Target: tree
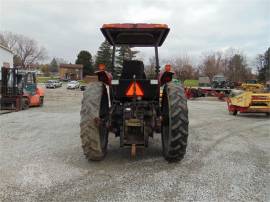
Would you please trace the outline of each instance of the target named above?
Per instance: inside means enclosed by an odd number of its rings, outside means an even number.
[[[84,50],[82,50],[82,52],[81,50],[77,56],[76,62],[74,63],[78,64],[82,64],[83,66],[83,76],[90,75],[94,73],[93,63],[92,56],[88,51]]]
[[[13,63],[14,67],[18,67],[21,66],[22,62],[20,57],[16,55],[14,55],[13,58]]]
[[[49,66],[49,72],[54,73],[54,74],[58,72],[58,64],[55,58],[53,58]]]
[[[248,67],[245,56],[237,50],[231,48],[224,52],[216,52],[208,54],[204,54],[203,60],[202,61],[200,65],[200,69],[202,74],[209,77],[212,81],[213,76],[217,75],[218,74],[222,74],[228,79],[235,82],[244,81],[253,78],[253,74],[252,73],[251,68]]]
[[[229,63],[226,69],[226,74],[229,80],[236,82],[240,81],[242,82],[246,80],[247,80],[246,69],[247,65],[243,56],[239,54],[235,54],[231,59],[230,57]]]
[[[182,54],[184,55],[180,55],[174,59],[168,60],[165,62],[171,64],[172,67],[174,72],[175,72],[175,78],[180,79],[178,80],[184,81],[187,79],[195,79],[196,74],[197,70],[193,67],[190,57],[186,54]]]
[[[258,80],[262,82],[270,81],[270,47],[269,47],[264,54],[261,54],[257,56],[257,62],[258,76]]]
[[[108,41],[104,41],[100,46],[98,51],[97,52],[95,63],[95,67],[98,68],[98,65],[101,64],[105,64],[106,68],[106,70],[112,72],[112,51],[110,43]]]
[[[28,37],[24,36],[25,35],[14,34],[11,32],[4,32],[0,33],[0,44],[1,44],[7,47],[13,51],[15,55],[20,59],[16,60],[21,62],[20,66],[23,68],[31,67],[30,66],[38,61],[44,60],[47,56],[45,48],[38,45],[37,41]]]
[[[224,73],[224,65],[223,56],[221,52],[215,52],[217,53],[204,54],[203,57],[202,62],[199,66],[199,68],[202,74],[209,77],[211,81],[213,77],[218,74]]]
[[[140,51],[136,51],[132,50],[131,49],[128,45],[123,45],[119,47],[116,51],[116,65],[115,70],[117,74],[121,74],[123,66],[123,61],[126,60],[131,60],[135,58],[137,53]]]
[[[42,64],[44,65],[40,65],[39,68],[43,73],[45,77],[46,75],[47,77],[50,76],[49,65],[47,64]]]
[[[126,60],[131,60],[136,57],[136,55],[139,51],[130,50],[132,49],[130,47],[126,45],[123,45],[119,47],[116,52],[119,54],[116,57],[116,64],[119,66],[123,66],[123,61]]]
[[[15,47],[19,36],[16,34],[11,33],[13,32],[1,32],[0,35],[0,44],[1,44],[11,50],[14,50]]]

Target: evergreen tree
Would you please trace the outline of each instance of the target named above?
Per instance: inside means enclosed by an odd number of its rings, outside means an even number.
[[[123,66],[123,61],[126,60],[131,60],[135,58],[137,53],[140,51],[135,51],[131,50],[131,48],[130,47],[126,45],[123,45],[121,46],[117,49],[116,64],[116,70],[117,74],[121,74],[121,73]]]
[[[94,73],[93,62],[92,56],[88,51],[84,50],[80,51],[75,62],[77,64],[82,64],[83,66],[83,76],[88,75],[90,75]]]
[[[270,46],[268,49],[261,58],[262,59],[261,63],[262,67],[258,69],[260,70],[259,71],[258,80],[262,82],[270,81]]]
[[[49,66],[49,72],[56,73],[58,72],[58,66],[57,62],[55,58],[53,58]]]
[[[108,41],[104,41],[100,46],[98,51],[97,52],[95,63],[95,68],[98,69],[99,64],[105,64],[106,68],[107,71],[112,72],[112,51],[110,43]]]

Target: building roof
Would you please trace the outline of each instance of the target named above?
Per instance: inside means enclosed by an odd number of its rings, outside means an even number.
[[[6,47],[1,44],[0,43],[0,48],[1,48],[13,54],[13,53],[10,49]]]
[[[83,67],[83,65],[81,64],[60,64],[59,68],[60,66],[60,68],[71,69],[82,69]]]

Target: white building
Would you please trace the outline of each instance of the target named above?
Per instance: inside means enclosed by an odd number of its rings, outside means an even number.
[[[5,47],[0,44],[0,81],[1,79],[1,68],[4,67],[9,67],[13,68],[13,55],[12,51]]]

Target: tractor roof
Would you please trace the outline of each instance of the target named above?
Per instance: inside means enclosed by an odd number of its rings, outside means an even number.
[[[146,47],[161,46],[166,38],[170,29],[168,27],[166,24],[144,24],[140,23],[138,24],[104,24],[101,29],[102,32],[108,42],[112,45],[128,45],[132,47],[137,47],[139,46]]]

